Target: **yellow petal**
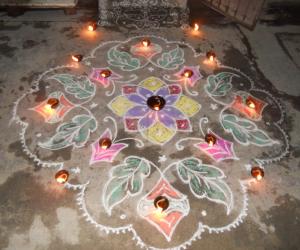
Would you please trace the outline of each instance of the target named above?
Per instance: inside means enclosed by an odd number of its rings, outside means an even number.
[[[116,98],[112,100],[112,101],[109,105],[113,112],[119,116],[124,116],[127,111],[131,108],[135,106],[133,102],[129,101],[126,97],[122,96],[117,96]]]
[[[201,106],[201,105],[192,99],[186,96],[181,96],[177,102],[175,104],[176,107],[186,115],[189,117],[193,116],[194,115],[200,110]]]
[[[166,127],[162,124],[160,122],[156,122],[154,125],[143,132],[144,136],[149,140],[155,143],[159,144],[163,144],[170,140],[175,134],[176,132]]]
[[[164,85],[165,85],[163,81],[158,78],[154,77],[150,77],[141,82],[141,86],[149,90],[154,91],[158,90],[160,88]]]

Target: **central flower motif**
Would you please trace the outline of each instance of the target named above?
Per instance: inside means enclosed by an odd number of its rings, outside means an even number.
[[[159,144],[163,144],[170,140],[175,135],[177,131],[191,131],[191,126],[189,118],[196,114],[200,109],[200,105],[190,98],[182,94],[182,89],[180,85],[176,84],[172,84],[168,85],[158,78],[154,77],[149,77],[140,83],[138,86],[134,85],[127,85],[123,86],[122,95],[116,97],[109,105],[113,112],[122,117],[123,117],[126,131],[133,132],[140,132],[145,138],[154,143]]]

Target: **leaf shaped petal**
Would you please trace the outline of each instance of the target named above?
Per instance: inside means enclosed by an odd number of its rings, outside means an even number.
[[[106,184],[104,188],[103,202],[105,209],[110,216],[112,211],[113,207],[120,203],[129,196],[135,196],[139,194],[143,189],[143,182],[146,177],[150,175],[150,167],[149,163],[145,159],[137,157],[131,156],[126,158],[123,164],[114,167],[110,172],[110,178]]]
[[[40,147],[51,150],[58,150],[72,145],[79,148],[84,146],[88,139],[90,135],[90,133],[95,131],[97,127],[97,123],[94,117],[87,115],[78,115],[73,118],[71,122],[64,123],[57,128],[56,134],[47,141],[42,143],[37,143]]]
[[[222,179],[225,178],[224,173],[219,169],[211,165],[203,164],[202,161],[196,158],[188,158],[181,161],[177,164],[177,172],[180,178],[184,183],[189,184],[190,189],[194,196],[199,199],[206,198],[216,203],[224,204],[226,207],[227,214],[229,214],[232,208],[233,204],[233,195],[229,187]]]
[[[233,77],[236,76],[238,77],[239,76],[230,72],[222,72],[215,75],[210,75],[207,79],[207,83],[205,86],[205,90],[212,96],[224,96],[231,90],[232,86],[231,82]]]
[[[130,71],[138,69],[140,66],[140,60],[131,56],[130,54],[124,51],[119,51],[114,47],[108,51],[108,62],[110,65],[118,67],[124,71]]]
[[[180,65],[184,63],[184,53],[182,49],[177,46],[176,48],[168,52],[163,53],[161,57],[157,60],[158,65],[163,68],[166,69],[175,69]]]
[[[227,131],[231,133],[236,141],[243,145],[247,145],[251,144],[259,146],[269,146],[278,143],[278,142],[273,140],[263,131],[257,128],[256,124],[246,119],[237,117],[236,115],[228,114],[224,115],[223,115],[221,123],[222,123],[223,128]]]
[[[61,83],[64,87],[67,93],[74,95],[76,98],[81,99],[85,99],[90,97],[94,95],[95,91],[95,85],[90,81],[88,77],[84,76],[80,77],[77,77],[73,75],[67,74],[58,74],[53,76],[49,79],[53,79],[56,80]]]

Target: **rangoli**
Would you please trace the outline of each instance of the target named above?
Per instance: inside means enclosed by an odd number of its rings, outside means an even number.
[[[147,47],[141,42],[144,37],[134,37],[124,41],[112,41],[101,44],[79,63],[52,68],[40,75],[33,88],[17,100],[12,119],[22,126],[20,138],[24,151],[37,165],[53,168],[53,175],[61,169],[70,174],[65,186],[78,192],[77,203],[87,221],[108,234],[131,233],[138,246],[148,249],[185,249],[194,241],[205,237],[204,232],[216,234],[236,229],[247,214],[247,187],[251,179],[248,166],[258,166],[267,169],[273,162],[278,161],[288,153],[289,147],[287,135],[281,127],[284,117],[283,107],[268,91],[257,88],[252,80],[239,70],[222,65],[218,60],[208,63],[205,54],[197,53],[189,44],[168,40],[150,35]],[[216,141],[210,145],[205,139],[208,134]]]

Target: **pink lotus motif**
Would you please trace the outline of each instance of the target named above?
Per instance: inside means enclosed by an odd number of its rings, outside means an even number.
[[[119,152],[125,148],[128,147],[128,144],[122,143],[114,143],[110,129],[106,129],[104,133],[102,134],[98,140],[97,140],[91,145],[92,149],[92,153],[90,161],[90,165],[91,165],[97,162],[113,162],[113,161]],[[104,138],[107,138],[113,141],[110,147],[105,149],[101,148],[100,144],[99,146],[99,141]]]
[[[228,159],[238,159],[235,154],[233,147],[233,143],[224,139],[212,132],[213,131],[208,130],[208,133],[214,135],[217,139],[215,144],[211,146],[206,142],[202,142],[194,145],[210,157],[217,162],[219,162]]]
[[[31,110],[33,110],[37,112],[44,117],[46,123],[56,123],[62,120],[63,118],[75,105],[66,98],[63,93],[59,92],[52,92],[48,97],[48,98],[37,106],[30,109]],[[59,105],[54,109],[52,109],[50,105],[47,103],[49,98],[55,98],[59,100]]]
[[[187,197],[171,186],[171,185],[165,178],[161,178],[152,190],[152,191],[139,201],[138,208],[138,212],[140,216],[148,221],[149,223],[157,228],[159,232],[163,234],[167,241],[170,241],[175,230],[180,221],[186,216],[188,215],[190,208],[189,203]],[[164,212],[154,207],[154,200],[160,196],[165,196],[169,201],[169,206]]]
[[[175,74],[175,76],[181,79],[183,80],[181,81],[186,81],[186,82],[189,86],[194,87],[195,83],[199,80],[203,78],[203,77],[199,70],[199,66],[184,66],[180,71]],[[184,76],[183,75],[186,70],[190,70],[192,72],[192,76],[189,78],[187,78]]]
[[[90,79],[103,85],[104,88],[107,88],[112,80],[116,80],[121,78],[121,76],[112,71],[110,68],[93,68],[91,73],[89,77]],[[111,74],[109,77],[103,77],[100,73],[106,70],[108,70],[112,73]]]

